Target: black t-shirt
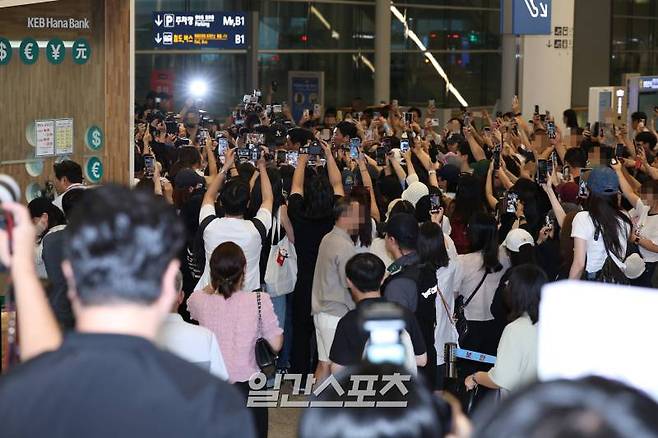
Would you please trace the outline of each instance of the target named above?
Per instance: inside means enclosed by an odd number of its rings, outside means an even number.
[[[314,265],[318,255],[319,247],[323,237],[332,230],[334,223],[333,211],[330,208],[324,215],[317,217],[309,217],[304,210],[304,199],[301,194],[295,193],[288,197],[288,215],[293,226],[295,238],[295,247],[298,257],[298,264],[303,264],[306,262],[310,262]],[[335,196],[334,200],[339,199],[341,196]],[[313,271],[311,268],[311,276]]]
[[[7,437],[184,437],[255,437],[252,419],[240,394],[231,385],[212,376],[200,368],[166,352],[160,350],[143,338],[122,335],[71,333],[58,350],[43,354],[17,367],[0,379],[0,435]]]
[[[344,366],[348,366],[355,365],[361,362],[363,355],[364,349],[368,339],[368,333],[362,327],[359,318],[361,312],[370,305],[383,302],[388,302],[384,297],[361,300],[357,305],[356,308],[350,311],[342,317],[338,323],[334,338],[330,352],[330,360],[335,363]],[[409,334],[413,347],[415,355],[420,355],[426,353],[426,346],[417,321],[413,313],[401,306],[398,307],[403,310],[406,326],[406,330]]]

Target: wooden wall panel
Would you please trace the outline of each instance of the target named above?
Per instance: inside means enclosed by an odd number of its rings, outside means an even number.
[[[51,3],[5,8],[0,11],[0,35],[12,40],[20,40],[28,36],[44,42],[54,37],[70,41],[82,36],[88,40],[92,49],[92,57],[85,65],[78,65],[73,62],[70,47],[62,64],[54,65],[49,63],[44,48],[40,49],[39,59],[35,65],[23,65],[16,47],[9,64],[0,66],[0,107],[3,115],[0,119],[0,161],[25,159],[34,153],[34,148],[28,144],[25,134],[26,127],[35,119],[74,118],[74,153],[72,158],[84,166],[85,159],[91,155],[98,155],[103,161],[105,172],[103,182],[115,181],[124,183],[128,181],[129,154],[128,139],[130,104],[129,80],[130,0],[60,0]],[[51,29],[27,29],[28,16],[90,18],[91,30]],[[46,180],[53,178],[52,171],[53,158],[45,159],[43,174],[35,179],[28,175],[23,164],[0,166],[0,173],[7,173],[16,178],[23,189],[31,182],[37,182],[43,186]],[[85,146],[84,138],[87,128],[92,125],[99,125],[105,132],[105,146],[95,154]]]

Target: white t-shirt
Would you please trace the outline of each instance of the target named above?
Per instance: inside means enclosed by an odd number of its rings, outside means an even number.
[[[587,242],[586,246],[587,250],[586,272],[591,273],[596,273],[602,269],[607,257],[607,253],[602,234],[600,233],[598,240],[594,240],[595,232],[595,227],[588,211],[583,211],[576,214],[573,220],[571,237],[583,239]],[[625,256],[628,237],[630,230],[630,225],[623,223],[625,231],[621,237],[621,246],[622,254]],[[611,257],[614,261],[622,270],[626,268],[622,260],[618,259],[614,254],[610,253]]]
[[[195,290],[200,290],[209,285],[211,280],[209,264],[212,254],[219,245],[230,240],[240,246],[246,257],[246,275],[244,287],[244,291],[253,291],[261,288],[260,277],[260,257],[262,246],[261,236],[253,223],[249,220],[233,218],[218,218],[210,223],[205,229],[203,234],[206,257],[206,263],[203,275],[196,286]],[[260,208],[254,218],[262,223],[267,235],[272,224],[272,214],[268,209]],[[215,214],[214,204],[206,204],[201,207],[199,220],[200,224],[207,217]]]
[[[497,351],[496,365],[488,373],[494,383],[507,391],[513,391],[521,386],[537,381],[537,361],[538,351],[537,347],[538,337],[538,324],[533,325],[529,316],[525,314],[506,326],[502,334]]]
[[[642,200],[638,198],[638,201],[634,209],[630,210],[630,215],[637,228],[640,230],[640,236],[653,242],[654,244],[658,244],[658,215],[649,215],[650,207],[644,204]],[[640,254],[645,261],[649,263],[658,262],[658,253],[650,251],[640,246],[639,249]]]
[[[452,318],[454,314],[454,303],[458,287],[457,281],[461,275],[461,264],[459,260],[451,257],[450,261],[448,266],[438,269],[436,274],[437,278],[437,284],[443,297],[437,293],[435,305],[436,309],[435,344],[435,348],[437,352],[437,365],[441,365],[445,363],[443,353],[445,343],[458,343],[458,334]]]
[[[224,380],[228,380],[228,372],[216,338],[213,332],[204,327],[186,323],[179,314],[168,314],[160,328],[156,337],[156,345],[184,359],[201,367]]]
[[[501,270],[487,275],[482,285],[466,308],[465,309],[465,315],[467,320],[478,321],[488,321],[494,319],[490,309],[495,293],[499,285],[500,280],[510,265],[509,259],[505,249],[501,246],[499,249],[499,261],[502,266]],[[485,273],[483,265],[483,258],[481,252],[475,252],[457,256],[461,264],[461,274],[457,284],[458,295],[464,296],[464,300],[468,299],[480,282]]]
[[[69,186],[65,191],[57,196],[53,199],[52,203],[57,207],[63,212],[63,208],[62,203],[64,195],[70,191],[70,190],[79,189],[86,189],[87,187],[80,183],[74,183]]]

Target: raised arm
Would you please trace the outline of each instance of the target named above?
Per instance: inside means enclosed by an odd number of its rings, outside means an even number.
[[[308,155],[302,154],[298,156],[297,168],[296,166],[293,176],[291,188],[291,194],[297,194],[304,195],[304,182],[306,166],[308,162]]]
[[[622,168],[621,164],[618,162],[611,166],[615,171],[618,177],[621,189],[624,196],[631,204],[633,206],[637,205],[637,202],[640,198],[634,191],[627,179]]]
[[[542,187],[545,192],[546,192],[548,197],[551,204],[552,209],[556,217],[558,223],[560,227],[562,227],[566,216],[566,214],[562,206],[557,198],[551,185],[547,184],[543,184]]]
[[[471,127],[464,127],[464,134],[469,145],[471,151],[476,161],[480,161],[486,159],[485,153],[483,149],[474,137],[473,132]]]
[[[329,144],[323,140],[319,140],[323,147],[325,153],[326,161],[326,165],[330,183],[332,186],[335,195],[340,196],[344,196],[344,190],[343,186],[342,181],[341,171],[339,170]]]
[[[492,210],[496,208],[498,201],[493,194],[493,171],[494,173],[493,164],[493,159],[489,167],[486,181],[485,186],[485,191],[487,202]]]
[[[214,178],[217,175],[218,171],[217,161],[214,153],[213,146],[213,141],[210,136],[208,131],[205,131],[205,145],[204,147],[206,152],[209,172],[209,176]]]
[[[2,203],[2,209],[13,216],[15,224],[13,228],[12,239],[10,243],[6,229],[0,229],[0,258],[5,266],[9,267],[13,284],[16,308],[19,337],[19,343],[22,362],[45,352],[57,349],[62,341],[62,335],[49,303],[45,292],[38,278],[34,262],[35,258],[34,253],[35,229],[27,208],[17,203],[6,203]]]
[[[407,175],[405,171],[398,160],[390,154],[386,156],[393,169],[403,189],[404,189],[404,185],[407,177]]]
[[[233,165],[235,149],[227,149],[225,156],[225,162],[221,170],[218,174],[212,181],[208,187],[203,199],[202,204],[205,205],[214,205],[218,194],[225,181],[226,175],[230,170]]]
[[[261,154],[259,159],[257,163],[260,176],[260,180],[262,199],[261,207],[271,212],[272,212],[273,208],[273,202],[274,198],[271,184],[267,170],[266,166],[266,162],[264,157],[265,153],[265,148],[262,148]]]
[[[366,162],[364,158],[364,153],[361,151],[359,155],[358,164],[363,184],[368,190],[370,195],[370,201],[371,217],[379,222],[381,219],[379,209],[376,200],[375,194],[371,177],[367,167]]]

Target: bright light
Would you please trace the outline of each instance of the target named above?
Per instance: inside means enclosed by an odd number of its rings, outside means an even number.
[[[190,94],[194,97],[199,98],[205,97],[208,91],[208,86],[205,81],[200,79],[196,79],[191,82],[189,86],[189,90]]]

